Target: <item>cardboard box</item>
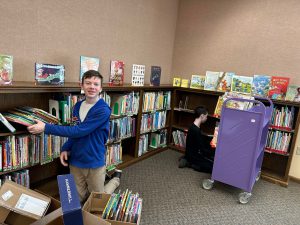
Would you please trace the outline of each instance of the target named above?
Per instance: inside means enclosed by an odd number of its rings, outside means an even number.
[[[19,225],[27,225],[41,218],[47,211],[47,213],[51,212],[60,207],[60,202],[50,197],[44,195],[20,185],[8,180],[0,187],[0,224],[4,223],[8,224]],[[38,203],[41,201],[46,202],[44,206],[44,210],[36,210],[41,212],[42,216],[29,212],[33,209],[32,204]],[[21,210],[19,206],[21,200],[21,206],[30,207],[29,211]],[[30,202],[31,199],[34,202]]]
[[[73,175],[71,174],[67,174],[65,175],[61,175],[57,176],[58,184],[59,188],[60,200],[62,207],[63,216],[64,224],[67,225],[74,225],[74,221],[76,221],[76,225],[83,225],[83,219],[82,215],[81,206],[79,199],[77,190]]]
[[[101,218],[102,214],[107,203],[108,202],[111,195],[109,194],[102,193],[92,192],[89,197],[87,201],[85,203],[82,209],[84,211],[94,215],[98,217],[98,219]],[[132,223],[119,221],[104,219],[113,225],[139,225],[141,217],[140,216],[137,222],[138,223]]]

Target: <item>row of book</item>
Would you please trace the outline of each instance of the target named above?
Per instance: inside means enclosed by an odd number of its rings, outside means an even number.
[[[27,166],[31,166],[37,164],[44,164],[52,161],[60,155],[60,149],[67,139],[65,137],[61,137],[57,136],[44,134],[38,135],[27,135],[12,135],[6,136],[1,138],[0,143],[0,171],[9,171],[15,169],[19,169]]]
[[[176,130],[172,131],[173,142],[175,146],[182,147],[180,148],[185,148],[186,146],[186,140],[187,132],[186,132],[179,130]]]
[[[112,96],[108,95],[110,94],[104,93],[104,99],[107,103],[112,109],[112,110],[111,114],[115,116],[128,115],[135,115],[138,113],[139,103],[139,93],[134,91],[129,93],[123,94],[113,94]]]
[[[141,122],[140,133],[152,132],[165,127],[166,125],[167,111],[157,111],[153,113],[142,114]]]
[[[107,146],[106,157],[106,167],[107,171],[110,171],[114,169],[118,164],[122,163],[122,146],[121,142]]]
[[[35,78],[36,83],[44,85],[59,85],[64,84],[65,78],[65,66],[61,64],[35,63]],[[0,55],[0,85],[8,85],[12,83],[13,79],[13,56],[7,55]],[[116,86],[123,85],[124,81],[124,75],[125,63],[120,60],[110,60],[110,68],[109,85]],[[80,71],[79,82],[81,82],[84,73],[89,70],[94,70],[99,71],[100,59],[96,57],[80,56]],[[133,64],[132,69],[132,86],[144,86],[145,65]],[[154,86],[160,86],[161,66],[151,66],[150,84]]]
[[[135,136],[136,130],[136,118],[128,116],[129,117],[124,117],[111,120],[110,123],[110,127],[108,140],[108,144],[111,143],[118,141],[119,141],[126,138]]]
[[[18,172],[13,172],[9,174],[3,175],[0,178],[0,188],[5,181],[6,180],[10,180],[16,182],[16,183],[24,186],[28,188],[30,188],[30,181],[29,170],[25,169],[27,170],[16,171]]]
[[[289,107],[287,106],[283,106],[279,108],[275,106],[272,113],[271,122],[271,127],[286,129],[290,131],[292,130],[294,118],[295,109],[293,106]]]
[[[150,146],[152,148],[157,148],[166,146],[167,142],[167,129],[163,129],[161,130],[160,130],[150,134],[149,133],[141,135],[139,139],[138,156],[140,156],[148,152]]]
[[[292,135],[291,133],[284,132],[276,130],[277,131],[271,130],[268,133],[267,142],[266,147],[267,151],[271,152],[275,152],[283,154],[287,154],[288,152],[291,139]]]
[[[261,75],[247,76],[236,75],[235,73],[231,72],[224,72],[206,71],[206,75],[192,75],[191,80],[183,79],[176,77],[173,80],[173,86],[189,87],[191,88],[209,90],[214,91],[218,91],[229,92],[229,91],[242,93],[249,94],[255,96],[268,97],[272,99],[276,99],[293,101],[300,102],[300,86],[290,85],[289,87],[290,77]]]
[[[159,110],[170,109],[171,103],[171,92],[169,91],[162,92],[162,91],[160,92],[145,92],[143,98],[143,106],[142,111],[145,112],[153,112],[151,111]]]
[[[130,190],[126,189],[127,190],[121,193],[120,189],[118,193],[113,193],[107,203],[104,209],[102,216],[103,219],[107,219],[126,222],[133,223],[137,223],[141,215],[142,207],[142,198],[140,198],[139,193],[133,193]]]

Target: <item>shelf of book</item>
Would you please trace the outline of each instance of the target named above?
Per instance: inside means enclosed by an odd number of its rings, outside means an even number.
[[[170,147],[170,148],[182,153],[185,153],[185,148],[175,145],[174,143],[170,143],[168,147]]]

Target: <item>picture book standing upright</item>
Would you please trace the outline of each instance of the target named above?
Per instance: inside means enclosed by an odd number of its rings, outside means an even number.
[[[64,84],[65,70],[64,65],[47,64],[37,63],[35,65],[35,79],[38,84],[51,85],[60,85]]]
[[[144,86],[145,67],[145,65],[141,65],[133,64],[132,71],[132,86]]]
[[[87,71],[90,70],[94,70],[98,71],[99,69],[100,60],[99,58],[83,56],[80,56],[80,75],[79,82],[81,82],[83,74]]]
[[[254,75],[253,80],[252,91],[252,95],[256,96],[267,97],[269,92],[270,86],[271,77],[266,75]]]
[[[150,84],[152,86],[158,86],[160,85],[161,71],[161,67],[159,66],[151,66]]]
[[[289,78],[287,77],[272,76],[271,81],[271,86],[269,92],[269,98],[274,99],[284,100],[285,98],[285,97],[289,83]]]
[[[10,84],[12,83],[13,75],[13,56],[5,55],[0,55],[0,85],[5,85]]]
[[[124,67],[125,65],[123,61],[117,60],[112,60],[111,62],[110,69],[111,73],[109,79],[109,85],[112,86],[122,86],[124,82]]]

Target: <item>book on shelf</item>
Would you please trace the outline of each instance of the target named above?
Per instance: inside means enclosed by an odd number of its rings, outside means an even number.
[[[285,98],[285,100],[290,101],[300,102],[300,86],[294,85],[289,85],[287,91]]]
[[[145,67],[145,65],[143,65],[133,64],[132,69],[132,86],[144,86]]]
[[[181,83],[181,78],[175,77],[173,79],[173,86],[175,86],[180,87]]]
[[[150,82],[150,85],[153,86],[160,86],[161,71],[161,67],[159,66],[151,66]]]
[[[253,79],[252,90],[252,95],[254,96],[267,97],[270,87],[271,76],[265,75],[254,75]]]
[[[286,77],[272,76],[271,81],[271,86],[269,92],[269,98],[274,99],[284,100],[287,90],[289,84],[290,78]]]
[[[122,86],[124,82],[124,71],[125,63],[123,61],[119,60],[111,60],[110,66],[110,70],[109,85],[112,86]]]
[[[79,82],[83,81],[82,80],[82,77],[85,72],[89,70],[93,70],[98,71],[99,69],[100,59],[96,57],[80,56],[80,73]]]
[[[13,77],[13,56],[5,55],[0,55],[0,85],[7,85],[12,83]]]
[[[206,71],[205,81],[204,85],[204,89],[207,90],[216,91],[218,86],[219,86],[221,80],[222,80],[224,76],[225,78],[225,74],[226,73],[222,72]]]
[[[181,87],[183,87],[188,88],[189,86],[189,80],[187,79],[182,79],[181,82]]]
[[[14,132],[17,130],[12,126],[13,125],[9,122],[8,122],[6,118],[0,113],[0,121],[1,121],[4,126],[5,124],[5,126],[9,131],[13,133]]]
[[[203,75],[192,75],[191,77],[190,88],[197,89],[203,89],[204,87],[205,80],[205,76]]]
[[[49,85],[60,85],[64,84],[65,74],[65,69],[64,65],[46,64],[39,63],[35,63],[35,79],[38,84]]]
[[[220,91],[227,92],[231,90],[231,84],[233,75],[235,75],[235,73],[231,72],[222,72],[222,73],[219,78],[218,82],[217,91]]]
[[[253,81],[253,77],[248,76],[234,75],[232,77],[231,92],[238,92],[247,94],[251,94],[252,85]]]

